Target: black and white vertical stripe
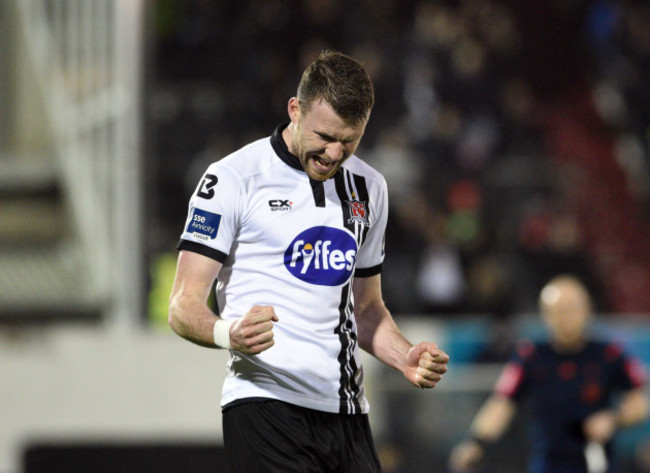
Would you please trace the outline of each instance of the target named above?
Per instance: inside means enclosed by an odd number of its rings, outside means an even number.
[[[340,413],[347,414],[353,414],[361,412],[359,402],[361,379],[360,367],[357,365],[354,354],[358,341],[353,322],[352,285],[351,281],[342,288],[339,309],[339,324],[335,330],[341,343],[341,348],[338,358],[340,369],[340,380],[339,395],[341,404]],[[350,201],[359,201],[365,203],[365,221],[370,222],[369,199],[365,178],[342,168],[335,176],[335,184],[342,212],[343,224],[354,236],[359,249],[365,240],[368,230],[368,225],[352,218]]]
[[[355,414],[361,412],[359,401],[360,385],[356,377],[359,368],[357,365],[353,355],[357,343],[357,335],[353,329],[352,314],[353,309],[351,301],[351,289],[352,285],[350,281],[342,289],[341,301],[339,305],[339,324],[335,330],[341,343],[341,348],[337,357],[340,368],[340,382],[339,387],[340,413],[345,414]]]

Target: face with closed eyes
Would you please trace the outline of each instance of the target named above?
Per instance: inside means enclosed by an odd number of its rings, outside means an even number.
[[[294,96],[289,102],[288,109],[291,122],[284,132],[283,136],[290,152],[298,158],[303,168],[309,177],[315,180],[324,181],[332,177],[344,162],[355,152],[364,133],[367,119],[359,123],[352,123],[339,116],[330,105],[323,101],[315,101],[307,108]]]

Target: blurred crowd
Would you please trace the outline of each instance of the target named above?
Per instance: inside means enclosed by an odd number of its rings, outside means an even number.
[[[335,48],[360,60],[370,70],[378,99],[358,154],[387,177],[391,210],[386,242],[387,254],[383,279],[386,300],[394,313],[429,314],[486,313],[502,319],[514,313],[535,311],[537,294],[544,283],[558,272],[570,272],[585,280],[601,312],[650,312],[650,234],[647,229],[650,205],[650,82],[650,4],[644,1],[568,0],[465,0],[432,2],[421,0],[292,0],[157,0],[152,4],[147,77],[147,150],[149,174],[157,185],[148,192],[152,253],[170,249],[181,232],[188,197],[206,166],[251,140],[270,135],[276,124],[286,120],[286,105],[306,64],[322,49]]]

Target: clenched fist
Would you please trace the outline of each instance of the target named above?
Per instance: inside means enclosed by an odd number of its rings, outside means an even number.
[[[407,354],[407,364],[404,371],[404,376],[415,386],[421,388],[433,388],[446,372],[449,360],[449,356],[437,347],[435,343],[422,342],[417,345],[411,347]]]
[[[269,306],[253,306],[249,311],[234,322],[230,329],[230,337],[231,349],[250,355],[254,354],[258,354],[274,345],[273,330],[273,323],[279,321],[278,317],[275,315],[273,307]]]

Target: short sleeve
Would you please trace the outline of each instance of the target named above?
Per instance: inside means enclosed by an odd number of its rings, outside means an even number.
[[[359,251],[357,256],[355,274],[356,277],[367,277],[380,273],[385,255],[385,234],[388,216],[388,201],[386,181],[382,179],[369,189],[370,201],[369,217],[370,225],[366,238]]]
[[[494,392],[499,395],[507,397],[515,401],[519,401],[524,396],[526,389],[527,372],[529,371],[529,367],[530,361],[535,352],[535,347],[533,343],[527,340],[524,340],[519,342],[509,360],[506,364],[500,376],[495,385]]]
[[[639,359],[624,352],[622,346],[616,343],[612,343],[605,347],[604,357],[607,362],[611,363],[613,371],[613,383],[616,388],[625,391],[642,387],[646,384],[646,374],[644,366]]]
[[[237,230],[241,213],[242,191],[241,180],[231,168],[217,162],[212,164],[203,175],[189,201],[188,212],[178,249],[196,252],[223,262],[229,253]]]

